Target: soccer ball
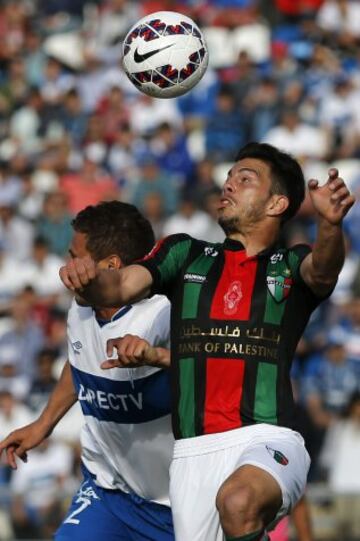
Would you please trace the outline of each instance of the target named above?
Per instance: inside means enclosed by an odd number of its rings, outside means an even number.
[[[171,98],[184,94],[197,84],[204,74],[208,64],[208,50],[203,36],[197,25],[188,17],[179,13],[167,11],[161,11],[146,16],[136,23],[129,31],[124,41],[123,48],[123,63],[126,74],[132,82],[139,90],[148,95],[159,98]]]

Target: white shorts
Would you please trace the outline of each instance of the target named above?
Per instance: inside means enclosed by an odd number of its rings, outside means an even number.
[[[215,503],[218,491],[222,484],[235,470],[244,465],[254,465],[270,473],[280,486],[283,500],[282,506],[277,516],[277,520],[288,513],[305,491],[307,475],[310,464],[310,458],[305,448],[303,439],[299,433],[286,428],[263,424],[259,424],[226,432],[179,440],[175,442],[173,459],[170,469],[170,497],[175,530],[176,541],[222,541],[224,537]]]

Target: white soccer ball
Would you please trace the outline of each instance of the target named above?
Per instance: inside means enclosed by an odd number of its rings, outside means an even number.
[[[148,95],[159,98],[171,98],[184,94],[197,84],[204,74],[208,64],[208,50],[203,36],[197,25],[188,17],[179,13],[167,11],[162,11],[147,15],[135,24],[128,33],[124,41],[123,50],[123,63],[126,74],[132,82],[139,90]]]

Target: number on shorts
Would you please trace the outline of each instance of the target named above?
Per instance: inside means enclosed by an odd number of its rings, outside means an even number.
[[[64,524],[74,524],[78,525],[80,522],[80,520],[75,518],[78,515],[83,511],[90,505],[91,505],[91,500],[87,498],[78,498],[76,502],[76,503],[80,503],[81,501],[81,505],[76,509],[65,519]]]

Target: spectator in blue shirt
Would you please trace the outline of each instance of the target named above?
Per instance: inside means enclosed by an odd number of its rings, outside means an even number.
[[[221,162],[231,161],[234,157],[238,149],[245,143],[246,131],[244,114],[237,108],[235,99],[232,90],[224,85],[220,90],[217,97],[216,109],[212,116],[208,121],[205,132],[206,144],[206,151],[207,155],[211,155],[214,161]]]
[[[347,355],[344,345],[344,338],[343,333],[336,330],[329,332],[327,343],[323,352],[309,359],[304,381],[304,392],[306,405],[311,417],[315,423],[320,428],[326,429],[342,414],[348,402],[351,395],[358,389],[360,389],[360,383],[354,363]]]

